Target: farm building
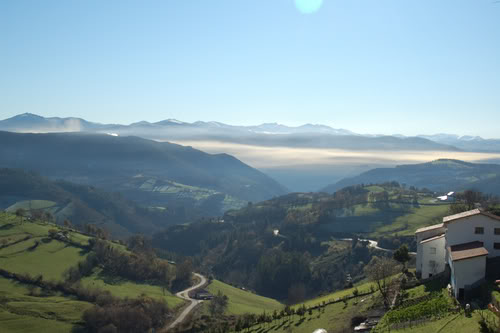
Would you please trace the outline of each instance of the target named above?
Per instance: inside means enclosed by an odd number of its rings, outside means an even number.
[[[457,299],[463,299],[468,291],[479,285],[484,279],[486,275],[487,260],[493,258],[500,257],[500,217],[479,209],[476,209],[449,216],[443,218],[443,223],[419,229],[415,233],[417,241],[417,260],[416,269],[421,278],[425,279],[449,269],[451,290]]]

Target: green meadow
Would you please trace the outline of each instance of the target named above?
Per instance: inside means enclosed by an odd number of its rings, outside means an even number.
[[[63,280],[63,273],[68,269],[86,258],[88,251],[81,247],[87,245],[90,237],[75,231],[64,229],[68,233],[71,243],[67,243],[49,237],[49,230],[62,228],[56,225],[39,221],[29,221],[11,214],[0,212],[0,268],[13,273],[28,274],[32,276],[42,275],[43,279],[59,281]],[[76,300],[74,297],[60,294],[0,277],[0,332],[70,332],[82,325],[81,317],[86,308],[90,308],[93,304]],[[85,277],[81,281],[84,285],[110,291],[114,296],[122,298],[134,298],[144,294],[151,297],[164,299],[170,308],[177,308],[186,303],[160,286],[109,277],[103,274],[99,268],[95,268],[92,275]],[[127,251],[123,245],[111,243],[113,247],[123,251]],[[75,242],[78,246],[71,245]]]
[[[101,289],[110,291],[114,295],[121,298],[134,298],[143,294],[155,298],[164,298],[170,308],[174,308],[182,305],[186,302],[173,295],[167,290],[164,289],[160,286],[143,283],[140,283],[127,280],[108,277],[101,272],[100,269],[96,269],[92,275],[82,279],[82,283],[86,286],[92,287],[96,287]]]
[[[246,313],[260,314],[264,311],[268,312],[272,312],[275,310],[281,310],[284,306],[283,304],[273,299],[257,295],[250,292],[233,287],[217,280],[213,280],[210,285],[206,288],[209,292],[215,295],[220,291],[221,292],[228,297],[228,306],[226,312],[226,314],[240,315]]]
[[[31,296],[29,288],[25,285],[20,284],[4,278],[0,276],[0,331],[5,333],[56,332],[70,332],[81,324],[81,315],[84,310],[92,306],[92,304],[57,295],[44,295],[39,288],[35,288],[32,294],[38,294],[38,296]]]

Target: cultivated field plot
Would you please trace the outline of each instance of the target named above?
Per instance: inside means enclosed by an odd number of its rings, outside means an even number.
[[[100,269],[96,269],[92,275],[82,279],[82,283],[86,286],[97,288],[110,291],[115,296],[122,298],[128,297],[131,298],[136,298],[143,294],[150,297],[165,300],[170,308],[174,308],[186,303],[183,300],[171,294],[168,290],[164,289],[160,286],[142,283],[133,282],[125,279],[119,279],[107,277],[101,273]]]
[[[228,306],[226,312],[228,314],[240,315],[246,313],[260,314],[264,311],[271,313],[275,310],[281,310],[284,306],[284,305],[273,299],[257,295],[250,292],[233,287],[214,279],[211,284],[206,289],[211,293],[215,295],[220,291],[228,297]]]
[[[28,240],[18,243],[0,250],[0,268],[16,273],[28,273],[32,275],[36,275],[41,274],[45,280],[52,279],[58,280],[62,279],[62,274],[70,267],[76,265],[77,262],[82,261],[86,258],[87,252],[79,248],[73,247],[63,242],[45,237],[34,237]]]
[[[301,317],[297,315],[292,316],[282,319],[275,320],[271,323],[255,325],[248,330],[245,329],[244,332],[264,333],[311,332],[319,328],[324,328],[330,333],[351,332],[351,320],[355,315],[367,310],[373,305],[376,300],[369,296],[364,302],[357,302],[350,300],[345,303],[341,302],[331,304],[319,309],[308,311]]]
[[[0,332],[5,333],[54,332],[71,332],[73,328],[81,322],[81,314],[88,308],[93,305],[87,302],[77,301],[67,297],[43,295],[38,288],[31,290],[24,285],[0,277],[0,297],[2,301],[0,303]],[[30,297],[29,293],[39,295]]]

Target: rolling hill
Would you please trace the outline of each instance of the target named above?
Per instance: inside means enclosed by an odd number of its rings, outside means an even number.
[[[427,188],[434,191],[461,191],[467,189],[472,189],[491,194],[500,195],[500,165],[496,164],[488,164],[470,163],[457,160],[444,159],[440,159],[435,161],[427,163],[407,165],[400,165],[393,168],[378,168],[370,170],[354,177],[344,179],[334,184],[325,187],[321,191],[332,193],[344,187],[359,184],[373,184],[394,181],[411,186],[415,186],[421,188]]]
[[[91,267],[90,275],[86,276],[80,281],[69,280],[68,269],[81,266],[89,257],[96,256],[96,250],[91,245],[90,237],[68,228],[61,228],[53,224],[37,220],[30,220],[6,213],[0,213],[0,327],[2,332],[81,332],[85,323],[82,316],[86,310],[103,301],[105,297],[114,297],[114,303],[122,300],[147,298],[164,301],[172,312],[178,310],[184,302],[153,281],[133,281],[116,275],[104,274],[102,264]],[[125,254],[132,255],[124,246],[106,241],[106,244]],[[50,234],[65,234],[65,237],[54,237]],[[175,267],[170,271],[175,273]]]
[[[153,245],[171,252],[200,258],[205,269],[212,271],[217,279],[256,290],[259,294],[278,299],[290,298],[288,292],[293,285],[303,285],[309,295],[332,291],[343,287],[348,273],[356,280],[363,279],[363,263],[367,263],[376,251],[365,242],[352,243],[341,239],[348,238],[376,239],[393,248],[404,242],[414,247],[414,230],[434,223],[449,213],[449,205],[436,202],[431,192],[401,187],[397,182],[370,186],[354,186],[342,189],[332,195],[325,193],[294,193],[250,205],[240,209],[226,212],[222,218],[201,221],[187,225],[172,226],[153,236]]]
[[[164,142],[157,142],[136,137],[118,137],[100,134],[63,133],[45,134],[28,134],[0,132],[0,167],[9,168],[18,168],[37,172],[52,179],[61,179],[77,183],[94,186],[110,191],[122,193],[126,197],[146,206],[180,211],[180,224],[193,217],[219,215],[229,208],[240,207],[250,201],[259,201],[286,193],[286,189],[271,178],[226,154],[211,155],[192,148]]]
[[[27,216],[33,215],[38,211],[50,213],[54,221],[61,224],[67,219],[74,225],[83,228],[83,224],[94,224],[109,231],[113,237],[124,238],[135,233],[151,234],[152,232],[160,230],[167,225],[177,223],[178,219],[174,214],[166,210],[148,209],[144,208],[116,193],[110,193],[88,185],[80,185],[60,180],[54,181],[37,174],[13,169],[0,169],[0,209],[13,213],[22,208]]]

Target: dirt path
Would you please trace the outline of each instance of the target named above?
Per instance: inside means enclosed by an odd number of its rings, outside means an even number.
[[[190,301],[191,301],[191,304],[183,310],[183,311],[173,323],[169,326],[168,325],[168,329],[170,329],[174,327],[185,319],[185,318],[194,308],[194,307],[202,302],[202,300],[196,300],[189,297],[189,292],[196,289],[200,287],[206,283],[206,278],[200,274],[196,273],[192,273],[196,276],[201,280],[198,284],[180,292],[176,293],[176,296],[185,300]]]

